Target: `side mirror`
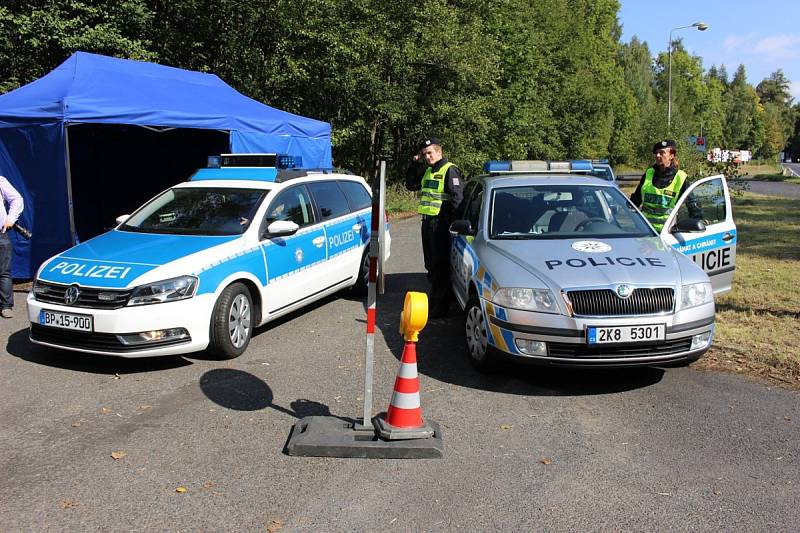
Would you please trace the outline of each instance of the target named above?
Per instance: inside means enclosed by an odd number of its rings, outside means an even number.
[[[451,223],[449,230],[451,234],[474,236],[476,232],[472,228],[470,221],[466,220],[456,220]]]
[[[263,236],[266,237],[273,237],[288,236],[298,232],[299,226],[294,222],[286,220],[278,220],[269,224]]]
[[[703,232],[707,229],[703,220],[690,218],[684,218],[678,220],[676,224],[671,231],[672,233],[687,232]]]
[[[115,218],[117,225],[120,225],[127,221],[130,217],[130,215],[129,214],[119,215],[116,219]]]

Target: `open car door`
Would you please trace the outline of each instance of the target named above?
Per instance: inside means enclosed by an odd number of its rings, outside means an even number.
[[[737,234],[732,211],[729,189],[723,175],[716,175],[699,180],[691,185],[684,195],[680,198],[676,207],[670,215],[662,229],[661,236],[664,241],[689,257],[707,273],[711,280],[715,294],[722,294],[731,290],[735,267]]]

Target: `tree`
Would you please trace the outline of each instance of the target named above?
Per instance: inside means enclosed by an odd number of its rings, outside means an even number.
[[[0,40],[0,70],[5,74],[0,83],[0,92],[5,92],[40,77],[62,62],[73,52],[80,50],[114,56],[145,60],[157,59],[157,55],[150,50],[150,42],[147,36],[147,28],[152,19],[152,14],[143,0],[97,0],[92,2],[76,0],[35,0],[31,1],[7,0],[4,7],[0,7],[0,27],[3,36]]]
[[[672,131],[668,132],[672,137],[695,135],[699,133],[706,93],[703,74],[702,61],[700,57],[689,55],[684,48],[681,39],[676,39],[673,43],[672,50],[671,87],[672,113],[671,120],[673,124]],[[657,58],[655,83],[658,99],[668,106],[670,73],[669,64],[669,54],[661,52]]]
[[[791,83],[785,76],[781,68],[777,70],[758,84],[756,88],[756,92],[763,103],[771,103],[786,108],[791,107],[793,98],[790,91]]]
[[[724,131],[724,138],[728,148],[737,149],[746,149],[755,152],[760,150],[765,139],[764,109],[754,88],[747,83],[744,65],[740,65],[737,70],[725,96],[726,100],[726,117]]]

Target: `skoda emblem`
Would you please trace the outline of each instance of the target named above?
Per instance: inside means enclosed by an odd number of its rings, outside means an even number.
[[[617,285],[616,291],[617,295],[621,298],[625,299],[631,296],[633,290],[630,285],[625,284]]]
[[[78,300],[80,293],[80,289],[78,285],[74,284],[68,287],[65,292],[64,296],[64,300],[67,305],[72,305]]]

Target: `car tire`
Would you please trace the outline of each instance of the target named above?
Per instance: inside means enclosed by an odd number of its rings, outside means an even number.
[[[356,281],[351,290],[354,295],[359,296],[367,295],[369,275],[369,246],[367,246],[364,251],[359,265],[359,269],[356,277]]]
[[[245,351],[251,339],[254,316],[251,293],[244,284],[238,282],[230,285],[223,290],[215,305],[211,320],[210,333],[209,352],[220,359],[232,359],[237,357]]]
[[[496,349],[488,344],[488,325],[477,295],[472,295],[469,300],[465,308],[465,316],[464,320],[466,349],[469,360],[473,367],[481,372],[491,372],[497,368],[497,358]]]

